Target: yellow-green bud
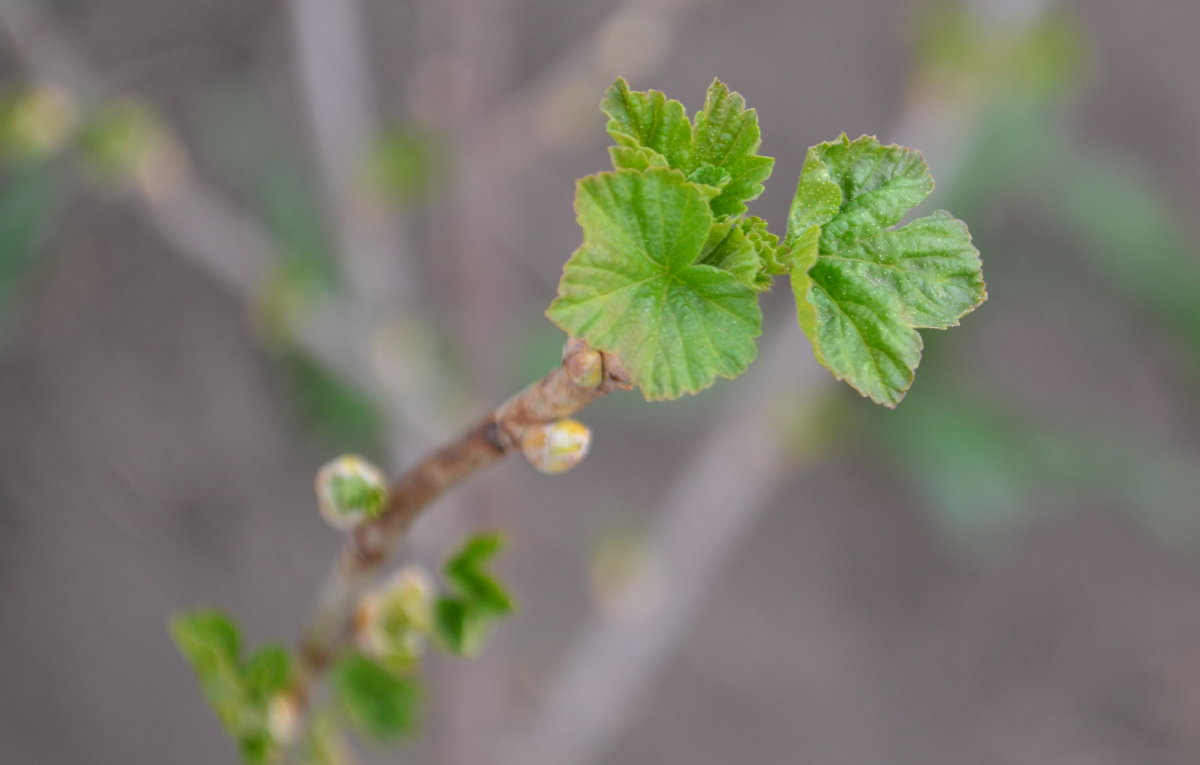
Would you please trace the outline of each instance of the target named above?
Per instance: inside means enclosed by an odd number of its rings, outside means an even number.
[[[561,419],[554,422],[531,427],[524,433],[521,444],[523,453],[529,462],[538,470],[547,474],[555,474],[563,472],[577,465],[587,454],[590,444],[590,430],[583,424],[571,419]]]
[[[317,473],[315,487],[321,514],[330,525],[341,530],[348,530],[364,520],[376,518],[383,512],[387,497],[387,484],[383,474],[377,467],[356,455],[343,455],[325,464]]]
[[[433,588],[429,576],[417,566],[406,566],[394,574],[379,587],[367,593],[361,600],[355,614],[354,625],[355,642],[363,652],[399,672],[409,671],[421,655],[433,624]]]

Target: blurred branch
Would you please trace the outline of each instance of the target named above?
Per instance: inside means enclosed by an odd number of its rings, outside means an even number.
[[[403,227],[394,209],[383,210],[376,200],[361,191],[363,173],[376,133],[377,119],[373,111],[376,96],[366,54],[362,13],[358,0],[292,0],[289,4],[294,53],[313,135],[315,151],[337,233],[339,254],[345,260],[354,289],[373,306],[396,302],[397,297],[414,298],[416,290],[403,273],[406,265]]]
[[[205,273],[236,295],[256,294],[264,284],[271,257],[271,241],[256,225],[184,170],[164,190],[138,186],[138,207],[149,223]],[[75,46],[26,0],[0,0],[0,30],[4,31],[19,59],[32,79],[53,84],[69,93],[73,103],[86,107],[102,96],[104,89],[94,75],[94,68],[79,54]]]
[[[78,57],[75,50],[50,24],[47,17],[34,9],[28,0],[0,0],[0,24],[18,57],[29,72],[38,79],[56,83],[71,90],[86,92],[98,92],[98,86],[86,61]]]
[[[337,250],[347,273],[351,293],[339,308],[341,321],[332,323],[331,345],[344,344],[348,338],[361,345],[355,354],[364,359],[403,352],[390,343],[372,343],[384,323],[409,324],[416,322],[414,304],[420,291],[409,276],[412,265],[405,260],[407,245],[401,213],[363,190],[362,176],[376,135],[375,90],[367,56],[362,10],[358,0],[290,0],[289,7],[294,51],[316,155],[337,238]],[[407,358],[384,360],[391,367],[401,366],[420,371],[400,381],[375,377],[372,387],[377,400],[400,412],[403,427],[392,429],[388,442],[395,458],[414,453],[417,444],[430,442],[442,429],[428,398],[440,362],[419,348],[407,348]]]
[[[506,98],[491,117],[487,134],[497,137],[495,155],[503,160],[506,167],[525,167],[539,164],[528,161],[548,145],[565,147],[593,129],[598,97],[618,73],[633,81],[661,67],[669,56],[681,17],[702,0],[624,0],[588,38],[571,45],[558,61],[544,68],[542,75],[530,84]]]
[[[180,255],[248,305],[254,306],[274,267],[275,255],[271,237],[257,224],[196,177],[183,161],[173,169],[166,184],[134,184],[135,206],[145,219]],[[377,324],[367,310],[355,300],[317,300],[288,330],[294,343],[339,376],[371,394],[391,416],[414,433],[423,437],[439,431],[426,407],[381,382],[372,366]],[[91,63],[78,53],[79,48],[26,0],[0,0],[0,25],[31,79],[53,83],[68,92],[74,103],[88,106],[106,95]]]

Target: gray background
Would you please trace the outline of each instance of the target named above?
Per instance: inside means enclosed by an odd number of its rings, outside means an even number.
[[[220,763],[236,758],[164,631],[170,612],[213,602],[238,615],[251,643],[297,635],[311,594],[339,542],[312,510],[311,475],[327,456],[360,445],[317,436],[299,420],[245,304],[179,254],[121,196],[77,191],[59,220],[0,360],[0,761],[7,763]],[[1043,495],[1004,545],[985,555],[964,554],[945,544],[899,460],[872,437],[871,418],[888,418],[849,393],[830,393],[831,418],[854,431],[825,449],[802,450],[679,642],[601,759],[608,763],[1018,764],[1190,763],[1200,758],[1200,576],[1193,548],[1168,552],[1115,497]],[[736,386],[724,382],[711,397],[651,408],[631,400],[607,402],[583,417],[594,428],[595,451],[579,470],[550,481],[515,459],[474,479],[460,497],[451,530],[423,530],[408,552],[429,564],[462,527],[505,527],[514,540],[501,568],[523,606],[475,664],[432,658],[429,719],[421,739],[368,762],[494,762],[499,741],[528,723],[594,599],[587,563],[597,540],[641,530]],[[571,208],[573,178],[605,167],[601,116],[583,110],[581,132],[556,143],[525,127],[538,150],[520,173],[493,172],[440,190],[405,215],[415,243],[407,253],[421,308],[456,370],[458,397],[439,414],[448,435],[553,360],[560,340],[541,318],[563,260],[579,242]],[[916,3],[865,1],[708,0],[672,16],[673,45],[632,84],[660,88],[694,108],[715,73],[761,111],[766,153],[778,157],[775,177],[753,212],[781,222],[806,146],[844,131],[898,139],[910,107]],[[1184,354],[1140,311],[1107,314],[1112,288],[1085,274],[1064,304],[1022,280],[1076,269],[1046,235],[1014,261],[1039,267],[1006,267],[998,244],[991,302],[934,352],[1033,411],[1143,423],[1187,462],[1198,447],[1195,390]],[[204,159],[205,119],[230,91],[259,104],[308,173],[313,171],[283,4],[226,1],[92,0],[51,6],[54,20],[85,52],[108,89],[148,97],[195,152],[195,172],[235,198],[243,191],[219,163]],[[591,40],[615,4],[508,0],[411,3],[364,1],[380,113],[396,120],[432,115],[453,157],[493,150],[473,129]],[[1068,117],[1078,136],[1134,158],[1153,177],[1194,236],[1200,153],[1200,4],[1094,0],[1068,4],[1089,40],[1088,70]],[[460,71],[466,90],[417,98],[421,66]],[[999,229],[1034,236],[1020,205],[987,206]],[[21,63],[1,41],[0,85],[21,82]],[[790,304],[781,283],[767,316],[785,320]],[[796,385],[826,385],[798,345],[805,369]],[[1194,495],[1178,498],[1180,513],[1196,512]]]

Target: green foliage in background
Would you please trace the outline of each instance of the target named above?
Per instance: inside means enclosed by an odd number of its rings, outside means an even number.
[[[916,84],[946,112],[969,123],[958,171],[942,185],[940,201],[974,220],[977,237],[991,254],[990,281],[1008,297],[989,318],[1000,326],[1036,306],[1040,331],[1096,340],[1123,357],[1133,345],[1178,356],[1194,388],[1200,367],[1200,306],[1194,288],[1200,281],[1200,249],[1174,196],[1140,159],[1080,134],[1072,108],[1077,105],[1087,70],[1087,37],[1079,20],[1063,9],[1025,26],[999,27],[980,20],[962,3],[939,3],[922,23]],[[894,416],[864,422],[870,443],[882,445],[916,492],[917,501],[950,549],[970,559],[998,554],[1036,522],[1054,513],[1095,507],[1123,514],[1170,549],[1194,549],[1200,540],[1193,499],[1200,487],[1195,474],[1196,449],[1120,407],[1089,411],[1087,406],[1057,406],[1032,413],[1027,397],[1042,398],[1009,381],[990,388],[953,357],[969,357],[976,337],[946,335],[918,390]]]
[[[757,153],[761,142],[757,113],[717,79],[709,87],[704,108],[690,121],[682,104],[657,91],[637,92],[618,78],[601,103],[615,144],[610,150],[614,170],[583,178],[577,184],[575,207],[584,242],[567,263],[548,317],[564,330],[620,357],[647,400],[670,399],[706,388],[718,377],[735,378],[754,360],[763,323],[758,298],[777,275],[790,273],[800,324],[812,342],[819,361],[865,396],[890,407],[898,403],[910,386],[923,344],[916,328],[947,328],[985,299],[980,262],[964,223],[940,212],[898,229],[891,228],[932,190],[933,182],[919,153],[865,136],[852,141],[846,137],[811,148],[796,191],[782,243],[759,218],[745,216],[747,204],[761,193],[774,161]]]
[[[0,235],[0,343],[4,339],[22,304],[22,297],[44,253],[60,209],[63,193],[60,174],[50,159],[14,163],[9,167],[0,166]]]
[[[288,400],[295,415],[321,442],[331,445],[352,445],[355,450],[366,452],[376,451],[383,442],[386,420],[381,409],[371,397],[298,349],[280,349],[275,359],[289,395]]]

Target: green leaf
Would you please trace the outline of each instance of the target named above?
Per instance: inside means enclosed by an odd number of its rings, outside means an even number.
[[[785,247],[794,248],[797,241],[806,236],[814,227],[818,229],[815,233],[819,235],[819,228],[832,220],[839,212],[843,199],[843,192],[833,176],[832,169],[823,159],[819,151],[821,147],[810,147],[806,159],[789,212],[786,235],[784,241]]]
[[[705,163],[699,166],[687,176],[688,180],[697,184],[709,186],[717,189],[717,194],[730,183],[732,177],[728,170]]]
[[[500,616],[510,614],[515,610],[512,600],[506,591],[483,567],[505,547],[503,537],[497,532],[473,536],[445,563],[443,571],[448,582],[476,609]]]
[[[601,105],[602,111],[610,118],[606,128],[618,146],[647,150],[653,154],[641,154],[642,158],[656,166],[665,164],[678,169],[692,169],[692,127],[682,103],[668,98],[661,92],[653,90],[644,92],[631,91],[624,78],[618,78],[607,91]],[[618,158],[614,153],[614,169],[620,169],[628,165],[617,164]],[[665,162],[654,161],[653,153],[659,155]]]
[[[922,201],[933,190],[933,181],[923,157],[917,151],[896,145],[881,145],[876,138],[867,136],[851,141],[843,134],[840,139],[813,147],[818,164],[813,169],[815,179],[827,178],[839,187],[841,194],[840,205],[831,221],[822,224],[822,252],[830,251],[897,224],[906,213]]]
[[[654,151],[643,147],[611,146],[609,152],[614,169],[624,169],[643,170],[653,167],[669,168],[666,158]]]
[[[269,706],[272,698],[286,689],[290,681],[290,656],[281,646],[264,646],[242,665],[240,661],[240,639],[238,627],[227,615],[212,609],[202,609],[173,618],[169,627],[174,642],[193,668],[204,696],[229,734],[237,744],[243,760],[250,763],[266,763],[275,755],[277,745],[269,730]]]
[[[290,656],[284,647],[277,645],[268,645],[262,647],[246,661],[241,671],[243,685],[249,700],[266,704],[275,695],[285,690],[290,682],[291,671]]]
[[[694,160],[698,165],[709,164],[728,173],[730,178],[720,194],[710,202],[715,216],[742,215],[747,209],[745,202],[755,199],[763,193],[762,182],[770,176],[775,159],[755,154],[762,143],[756,110],[746,108],[743,97],[715,78],[708,89],[704,109],[696,114],[694,134]]]
[[[632,91],[624,79],[618,78],[608,90],[600,108],[610,117],[607,129],[618,145],[610,150],[614,169],[644,170],[653,167],[668,167],[681,171],[691,181],[714,188],[711,209],[715,217],[740,216],[746,211],[746,202],[758,197],[763,191],[762,183],[771,173],[774,159],[756,154],[761,142],[756,110],[745,108],[744,99],[717,79],[708,87],[704,109],[696,114],[694,130],[682,104],[657,91]]]
[[[471,536],[443,565],[443,572],[452,593],[437,600],[434,615],[434,629],[443,645],[454,654],[469,657],[477,655],[487,635],[491,622],[516,611],[511,596],[484,567],[503,549],[504,539],[497,532]]]
[[[896,146],[881,146],[875,138],[865,136],[851,142],[844,134],[839,140],[813,147],[807,158],[789,216],[789,229],[784,240],[792,261],[791,278],[797,301],[798,322],[813,343],[816,357],[838,377],[875,402],[895,407],[910,387],[923,345],[916,328],[947,328],[986,298],[979,257],[965,225],[943,211],[890,231],[932,188],[932,180],[918,152]]]
[[[739,221],[731,221],[713,225],[710,229],[708,238],[697,260],[699,264],[710,265],[733,275],[741,282],[755,291],[761,291],[769,288],[770,282],[769,277],[764,283],[759,277],[763,270],[763,260],[756,245],[747,237]]]
[[[435,608],[435,618],[434,625],[436,633],[443,646],[452,653],[462,657],[471,658],[478,655],[487,636],[488,620],[470,608],[465,601],[447,597],[438,599]]]
[[[647,400],[671,399],[709,387],[718,376],[733,378],[745,370],[756,355],[755,339],[761,332],[762,319],[754,290],[732,273],[698,262],[714,220],[703,192],[677,172],[656,168],[638,172],[625,170],[586,177],[577,182],[576,215],[583,232],[583,243],[566,264],[557,296],[546,315],[563,330],[587,340],[593,347],[618,354]]]
[[[756,280],[757,288],[766,289],[770,287],[772,276],[786,273],[788,269],[783,255],[779,237],[768,230],[766,221],[755,216],[748,216],[736,220],[747,239],[757,252],[760,262],[760,272]]]
[[[175,617],[170,623],[169,629],[176,646],[193,667],[203,684],[208,677],[228,670],[236,673],[240,643],[240,636],[237,627],[227,615],[214,609],[203,609]]]
[[[335,665],[332,672],[332,682],[337,702],[353,725],[367,736],[378,741],[392,740],[410,733],[415,727],[420,709],[421,691],[415,680],[397,675],[373,661],[357,653],[351,653]]]

